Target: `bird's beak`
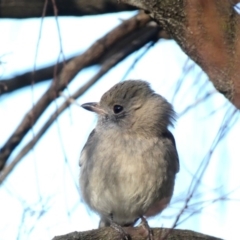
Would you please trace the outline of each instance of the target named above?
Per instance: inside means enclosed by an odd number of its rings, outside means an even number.
[[[89,111],[90,111],[94,112],[98,114],[106,114],[106,113],[99,105],[99,103],[95,102],[91,102],[89,103],[85,103],[80,106]]]

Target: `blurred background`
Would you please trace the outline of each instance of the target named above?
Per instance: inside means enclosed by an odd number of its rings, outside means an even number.
[[[172,103],[178,116],[175,127],[171,130],[175,137],[180,160],[180,171],[177,176],[174,194],[170,205],[162,214],[149,220],[150,227],[171,227],[176,224],[176,228],[193,230],[225,239],[239,239],[240,203],[240,179],[239,175],[240,163],[239,158],[240,154],[239,135],[240,131],[239,114],[231,103],[215,89],[205,73],[186,55],[182,51],[175,41],[161,38],[157,41],[149,41],[113,67],[90,87],[57,117],[38,141],[25,155],[21,156],[24,147],[36,136],[52,115],[73,94],[101,70],[101,64],[94,64],[81,70],[61,93],[46,109],[8,158],[6,166],[13,166],[10,172],[0,176],[0,239],[50,239],[57,235],[65,234],[72,231],[80,231],[97,228],[99,218],[85,206],[80,197],[78,182],[79,176],[79,156],[89,134],[96,124],[96,115],[84,110],[77,104],[92,101],[98,101],[104,92],[120,81],[131,79],[142,79],[150,82],[152,88]],[[0,36],[0,82],[28,72],[34,76],[37,70],[82,54],[97,40],[138,13],[134,11],[83,17],[49,17],[20,20],[0,19]],[[0,147],[4,145],[29,111],[40,100],[52,83],[52,79],[35,83],[33,76],[31,84],[0,95]]]

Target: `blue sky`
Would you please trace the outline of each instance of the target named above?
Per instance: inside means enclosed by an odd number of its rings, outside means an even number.
[[[160,40],[136,65],[126,79],[141,79],[149,81],[154,90],[165,97],[173,104],[178,116],[175,128],[171,129],[175,136],[180,159],[181,169],[177,177],[174,196],[170,205],[162,214],[149,221],[150,225],[156,227],[164,226],[171,227],[177,215],[184,206],[192,181],[194,186],[196,179],[200,174],[198,170],[201,166],[206,168],[189,207],[180,221],[182,221],[178,228],[193,230],[227,239],[238,239],[238,230],[240,211],[240,207],[239,148],[239,135],[240,129],[239,114],[231,115],[235,108],[223,96],[216,91],[207,77],[181,50],[173,40]],[[56,235],[96,228],[98,224],[98,216],[87,209],[80,199],[78,187],[79,170],[78,163],[80,153],[88,135],[96,122],[96,117],[91,113],[73,105],[64,112],[34,148],[17,166],[12,173],[0,187],[0,210],[1,214],[0,223],[0,239],[49,239]],[[2,79],[28,70],[32,70],[35,62],[37,68],[57,61],[60,49],[60,42],[55,19],[51,18],[45,18],[37,51],[37,46],[40,30],[40,19],[20,20],[0,20],[0,32],[4,32],[0,39],[0,55],[3,63],[0,67],[0,75]],[[73,17],[59,18],[59,22],[62,46],[65,57],[82,52],[98,38],[120,23],[122,19],[130,17],[132,13],[121,13],[102,16],[77,18]],[[36,85],[33,90],[25,88],[5,96],[0,96],[0,146],[6,141],[24,115],[48,88],[49,82]],[[79,99],[79,103],[98,101],[103,93],[122,79],[129,67],[144,49],[142,49],[132,55],[113,69]],[[72,93],[85,82],[97,71],[98,67],[94,66],[79,73],[76,78],[70,85],[66,94]],[[64,99],[60,98],[48,108],[32,131],[36,133],[49,116]],[[229,131],[224,135],[210,154],[208,154],[222,125],[227,126],[233,123]],[[10,161],[14,158],[22,146],[33,137],[31,131],[11,156]],[[210,97],[202,101],[207,92]]]

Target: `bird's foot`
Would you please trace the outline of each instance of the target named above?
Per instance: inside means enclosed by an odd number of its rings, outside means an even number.
[[[111,220],[110,227],[111,227],[119,233],[122,239],[126,240],[130,240],[131,238],[129,236],[120,225],[117,224],[112,221]]]
[[[140,224],[147,233],[148,237],[148,240],[154,240],[153,233],[153,232],[149,225],[148,224],[148,223],[145,217],[142,216],[141,218],[141,222]]]

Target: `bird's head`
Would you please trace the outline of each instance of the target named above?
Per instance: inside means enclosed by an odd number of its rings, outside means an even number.
[[[81,106],[87,110],[92,111],[98,114],[98,123],[97,127],[114,128],[124,131],[128,131],[141,133],[148,132],[154,133],[166,130],[167,126],[172,123],[174,116],[174,112],[171,104],[166,101],[163,97],[157,94],[152,90],[147,82],[140,80],[129,80],[127,81],[121,82],[115,85],[103,95],[99,103],[95,102],[82,104],[84,105]]]

